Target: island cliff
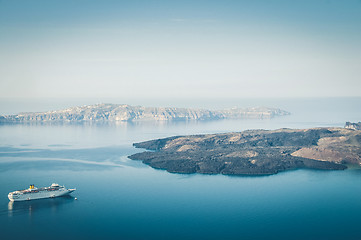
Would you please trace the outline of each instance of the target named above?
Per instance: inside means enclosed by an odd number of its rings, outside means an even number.
[[[346,122],[345,127],[346,128],[356,130],[361,130],[361,122],[356,123]]]
[[[250,130],[237,133],[212,134],[204,135],[178,136],[148,141],[134,144],[135,147],[154,150],[135,154],[128,158],[135,160],[140,160],[154,168],[163,169],[175,173],[194,173],[239,175],[240,174],[252,175],[273,174],[286,170],[303,168],[333,170],[341,170],[346,168],[345,163],[361,164],[361,131],[342,128],[314,128],[312,129],[282,129],[270,131],[262,130]]]
[[[58,121],[63,122],[70,122],[93,121],[97,122],[112,121],[152,121],[187,120],[207,120],[230,119],[239,119],[252,118],[256,119],[271,118],[277,116],[288,115],[288,112],[275,108],[255,107],[257,108],[235,108],[220,110],[192,109],[186,108],[154,107],[149,107],[135,106],[116,104],[98,104],[79,107],[74,107],[62,110],[38,113],[22,113],[15,115],[8,115],[0,116],[0,122],[54,122]]]

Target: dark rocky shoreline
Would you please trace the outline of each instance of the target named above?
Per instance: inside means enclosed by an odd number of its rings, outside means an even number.
[[[182,136],[178,136],[132,144],[138,148],[144,148],[151,151],[137,153],[128,157],[134,160],[140,160],[154,168],[166,170],[173,173],[193,173],[239,175],[268,175],[288,170],[301,168],[329,170],[342,170],[348,168],[343,164],[361,164],[361,131],[342,128],[314,128],[312,129],[281,129],[272,131],[260,130],[253,130],[234,133]]]

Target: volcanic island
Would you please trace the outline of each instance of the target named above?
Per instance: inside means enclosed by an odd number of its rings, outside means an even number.
[[[344,170],[348,164],[361,164],[361,130],[356,129],[348,124],[343,128],[322,128],[300,129],[256,130],[249,130],[241,132],[183,136],[177,136],[132,144],[137,148],[143,148],[149,151],[134,154],[128,157],[134,160],[140,160],[153,168],[166,170],[172,173],[192,173],[238,175],[266,175],[275,174],[286,170],[299,169]]]

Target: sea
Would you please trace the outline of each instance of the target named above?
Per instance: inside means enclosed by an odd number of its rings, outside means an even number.
[[[361,122],[361,98],[317,98],[295,99],[243,99],[221,102],[203,102],[193,107],[205,107],[262,106],[277,107],[289,111],[291,115],[259,120],[239,120],[159,122],[131,123],[133,122],[65,124],[61,123],[1,124],[0,130],[0,239],[319,239],[361,239],[361,167],[351,165],[347,170],[333,171],[298,169],[267,176],[238,176],[191,174],[176,174],[153,168],[139,161],[130,160],[127,156],[145,150],[133,148],[132,143],[177,135],[237,132],[249,129],[305,128],[318,127],[343,127],[346,121]],[[38,187],[49,186],[52,182],[78,189],[68,197],[20,202],[9,202],[7,195],[11,191],[24,189],[33,184]],[[24,104],[17,102],[10,106],[4,102],[0,106],[0,114],[8,114],[15,109],[21,111]],[[42,110],[50,107],[37,105]],[[25,111],[31,111],[31,106],[27,106]],[[180,101],[173,105],[183,106]],[[190,102],[183,105],[191,106]]]

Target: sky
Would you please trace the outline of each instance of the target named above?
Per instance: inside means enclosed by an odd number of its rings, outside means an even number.
[[[254,0],[244,1],[240,0],[204,1],[200,0],[168,1],[136,0],[130,1],[98,0],[0,0],[0,98],[113,98],[172,99],[204,98],[221,99],[226,98],[331,97],[361,96],[361,0]]]

